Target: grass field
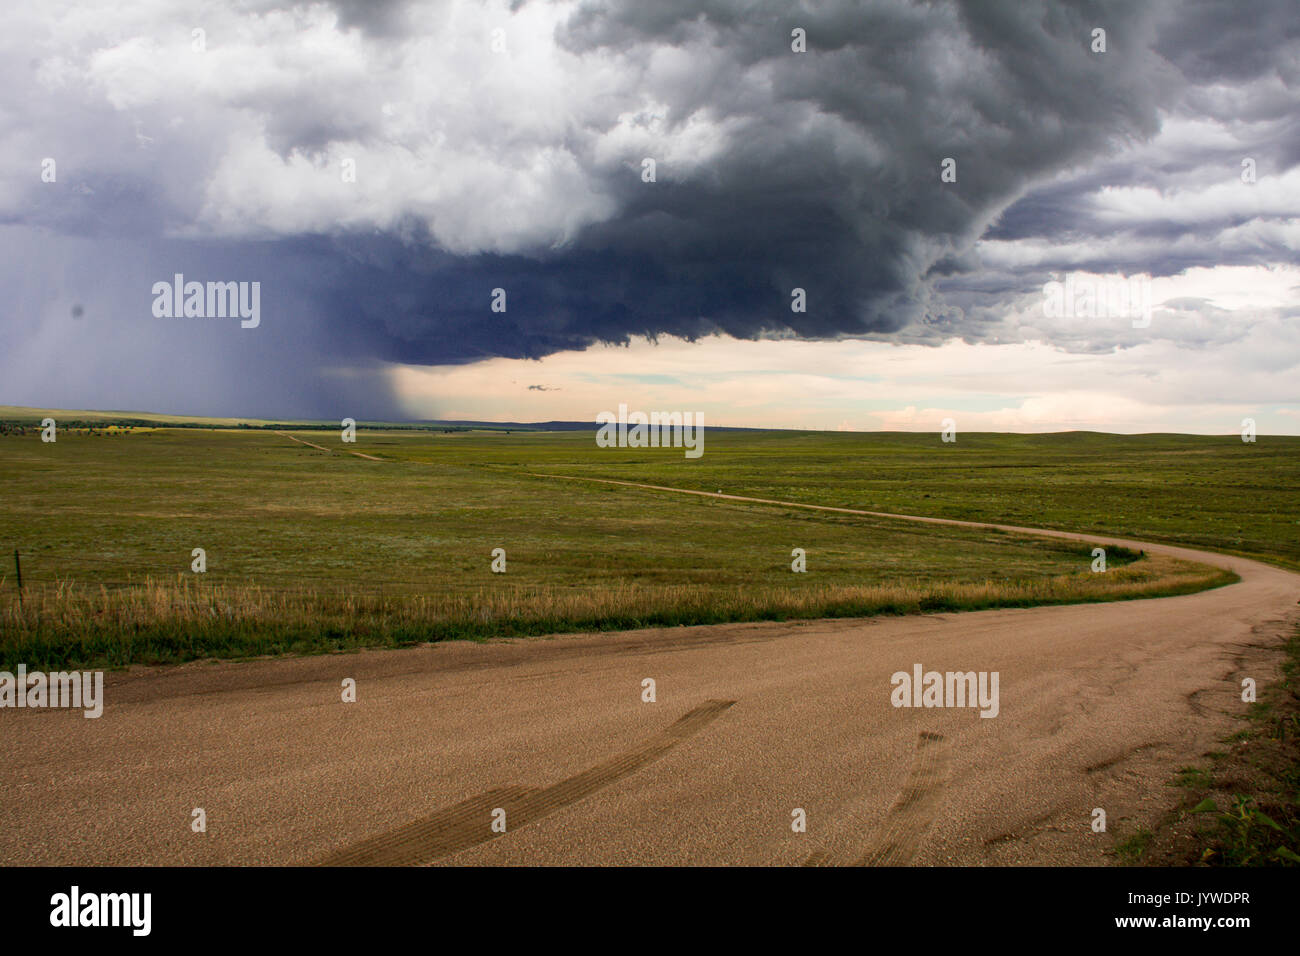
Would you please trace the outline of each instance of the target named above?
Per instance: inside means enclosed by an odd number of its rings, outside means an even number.
[[[1295,562],[1295,442],[1281,455],[1265,443],[1236,450],[1224,439],[963,435],[956,446],[941,446],[937,436],[748,432],[709,432],[704,458],[687,462],[679,449],[597,449],[590,433],[395,432],[360,429],[356,445],[342,445],[337,434],[302,432],[300,437],[338,450],[319,451],[267,431],[162,428],[109,436],[62,432],[57,443],[43,444],[36,433],[0,436],[0,540],[11,566],[0,577],[0,664],[56,665],[119,664],[403,644],[439,639],[745,620],[893,613],[1101,600],[1175,593],[1226,583],[1227,575],[1195,565],[1109,550],[1107,574],[1091,574],[1089,546],[998,533],[739,503],[529,476],[528,472],[606,477],[807,502],[1193,541]],[[25,591],[20,607],[10,551],[22,551]],[[791,573],[793,548],[807,550],[808,574]],[[193,548],[206,550],[207,573],[190,572]],[[491,573],[492,549],[506,551],[507,573]],[[343,453],[350,449],[382,458],[378,463]]]
[[[590,436],[554,435],[532,444],[529,436],[459,437],[465,453],[488,465],[570,475],[582,475],[850,508],[1083,531],[1189,544],[1258,558],[1300,570],[1300,438],[1261,436],[1256,443],[1243,443],[1238,436],[1143,435],[1126,436],[1079,432],[1048,435],[963,433],[954,444],[942,444],[937,433],[707,432],[704,456],[687,462],[679,451],[652,449],[602,449],[599,455],[589,452]],[[363,451],[432,462],[440,445],[426,441],[363,436]]]

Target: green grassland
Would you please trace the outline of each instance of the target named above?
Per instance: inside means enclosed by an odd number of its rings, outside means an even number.
[[[0,547],[0,665],[120,664],[409,644],[421,641],[713,622],[964,609],[1127,598],[1185,592],[1228,582],[1230,576],[1196,565],[1110,549],[1106,575],[1091,574],[1089,546],[975,529],[938,527],[535,477],[530,472],[612,478],[822,504],[1170,538],[1295,561],[1295,441],[1279,454],[1265,437],[1243,451],[1224,438],[966,435],[944,447],[936,436],[777,432],[708,432],[703,459],[685,460],[680,449],[600,449],[590,433],[391,431],[361,427],[355,446],[313,429],[299,435],[333,450],[318,451],[270,431],[159,427],[112,434],[61,431],[57,443],[44,444],[35,431],[0,435]],[[23,552],[24,599],[19,605],[11,551]],[[808,574],[791,573],[791,549],[807,550]],[[191,573],[191,549],[206,549],[207,573]],[[507,573],[491,573],[492,549],[506,549]]]
[[[1243,443],[1239,436],[1142,435],[1126,436],[1081,432],[1040,435],[966,433],[945,445],[937,433],[707,432],[703,457],[689,462],[679,449],[589,449],[592,436],[556,435],[532,444],[528,436],[460,436],[464,451],[485,465],[547,473],[605,478],[849,508],[1071,530],[1186,544],[1254,557],[1300,570],[1300,438],[1260,436],[1255,443]],[[417,460],[434,461],[439,444],[374,436],[360,450]]]

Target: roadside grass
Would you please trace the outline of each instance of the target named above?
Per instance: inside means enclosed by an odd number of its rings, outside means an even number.
[[[1154,833],[1149,829],[1139,826],[1135,831],[1117,842],[1113,852],[1123,865],[1134,865],[1139,863],[1154,839]]]
[[[1276,865],[1293,866],[1300,864],[1300,627],[1287,642],[1279,681],[1265,688],[1258,700],[1248,706],[1248,728],[1227,738],[1234,745],[1228,756],[1216,762],[1213,782],[1190,810],[1209,822],[1198,830],[1204,842],[1198,862],[1209,865],[1236,866]],[[1229,774],[1229,766],[1243,766],[1242,774]]]
[[[1208,767],[1183,767],[1169,784],[1184,789],[1184,796],[1161,824],[1159,864],[1235,867],[1300,865],[1300,627],[1287,642],[1279,681],[1262,688],[1260,699],[1249,705],[1245,718],[1248,726],[1223,738],[1228,749],[1207,753]]]
[[[0,606],[0,665],[11,670],[18,662],[45,669],[168,663],[204,658],[318,653],[379,646],[398,647],[427,642],[756,621],[913,614],[1120,600],[1188,593],[1225,583],[1228,573],[1162,556],[1152,556],[1101,575],[1068,574],[1027,580],[921,585],[824,585],[795,591],[781,586],[639,585],[626,582],[614,587],[580,590],[508,585],[429,595],[267,590],[254,586],[208,584],[192,576],[111,589],[63,582],[25,590],[21,605],[12,589]]]

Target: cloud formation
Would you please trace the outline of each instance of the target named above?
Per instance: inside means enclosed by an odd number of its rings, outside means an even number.
[[[1034,340],[1079,352],[1140,344],[1131,327],[1044,322],[1041,285],[1068,270],[1171,276],[1194,268],[1296,264],[1300,237],[1299,21],[1283,0],[1249,16],[1206,2],[781,2],[442,2],[227,3],[205,7],[202,16],[161,1],[29,8],[12,15],[0,69],[10,108],[0,115],[0,245],[26,263],[0,276],[0,292],[27,311],[10,324],[13,346],[0,361],[15,401],[42,387],[77,396],[113,393],[116,405],[160,401],[172,386],[157,367],[189,367],[190,397],[202,405],[238,377],[245,405],[331,415],[339,403],[365,401],[368,414],[393,414],[383,364],[457,364],[492,358],[528,358],[640,337],[861,337],[920,343]],[[262,281],[264,322],[257,338],[160,322],[149,315],[149,286],[181,270],[200,279]],[[1202,348],[1223,306],[1213,299],[1168,304],[1151,334]],[[107,358],[128,381],[96,391]],[[64,357],[54,372],[31,364],[44,347]],[[85,308],[75,327],[63,321],[72,297]],[[1240,181],[1244,157],[1255,161],[1257,182]],[[45,158],[57,161],[57,182],[41,181]],[[793,289],[804,289],[807,311],[791,311]],[[940,180],[943,160],[955,160],[955,182]],[[493,289],[505,290],[506,311],[492,311]],[[1285,318],[1265,307],[1240,320]],[[1094,29],[1105,29],[1106,52],[1094,52]],[[805,32],[806,53],[791,49],[794,30]]]

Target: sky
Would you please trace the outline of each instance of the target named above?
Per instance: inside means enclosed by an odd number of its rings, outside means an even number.
[[[588,420],[615,408],[701,412],[707,424],[853,430],[959,430],[1237,433],[1249,417],[1263,434],[1300,434],[1300,10],[1292,0],[1100,2],[694,0],[211,2],[47,2],[7,10],[0,64],[0,404],[270,418]],[[207,283],[258,284],[255,321],[215,310]],[[190,312],[168,292],[178,276],[200,284]]]

